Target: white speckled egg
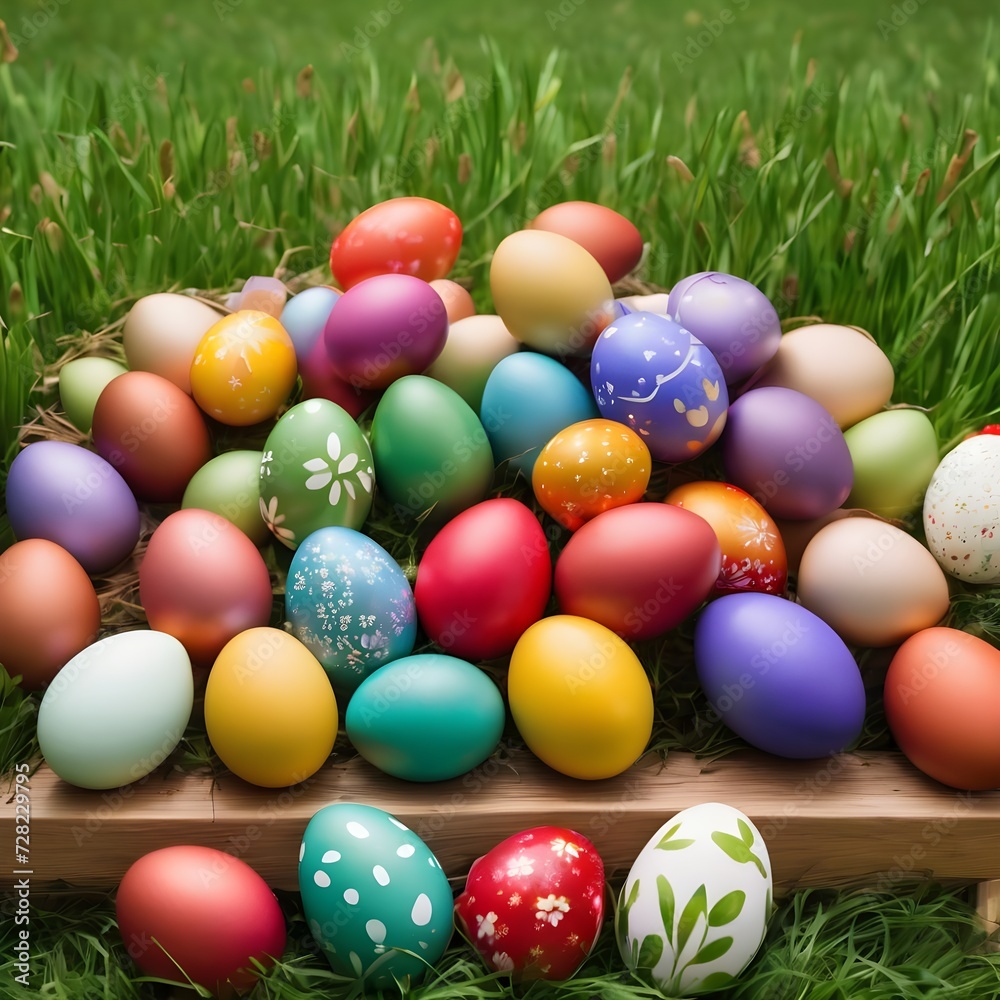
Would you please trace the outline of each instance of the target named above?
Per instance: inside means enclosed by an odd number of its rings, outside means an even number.
[[[1000,436],[978,435],[960,443],[942,459],[933,476],[925,494],[923,516],[927,546],[946,572],[963,581],[979,584],[997,584],[1000,580]]]
[[[749,963],[762,942],[771,911],[772,875],[768,852],[759,831],[741,811],[722,803],[703,803],[681,811],[660,828],[638,855],[620,893],[615,932],[619,949],[627,965],[667,996],[683,996],[728,988]]]

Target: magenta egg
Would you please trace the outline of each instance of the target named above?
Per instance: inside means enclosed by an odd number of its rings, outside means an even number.
[[[383,389],[402,376],[422,373],[444,349],[448,328],[447,312],[443,300],[428,283],[414,276],[402,274],[382,274],[363,280],[343,294],[330,313],[324,331],[326,349],[335,375],[357,389]]]

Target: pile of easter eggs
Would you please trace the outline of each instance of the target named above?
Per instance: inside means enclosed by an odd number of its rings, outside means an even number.
[[[1000,787],[1000,732],[989,707],[1000,688],[1000,652],[971,635],[939,625],[949,609],[949,576],[971,583],[998,583],[996,481],[1000,436],[974,435],[940,461],[933,424],[920,408],[892,406],[893,366],[872,338],[858,328],[820,323],[783,334],[773,304],[748,280],[715,271],[681,277],[669,294],[616,300],[611,287],[637,267],[645,247],[636,226],[607,207],[578,201],[552,206],[496,247],[488,275],[495,314],[476,314],[469,292],[447,278],[461,250],[462,224],[444,204],[401,197],[368,208],[335,237],[329,257],[334,283],[291,296],[276,279],[252,277],[222,312],[197,298],[161,292],[137,301],[121,334],[126,366],[101,357],[70,360],[59,373],[62,409],[91,445],[34,441],[11,464],[5,502],[17,542],[0,556],[0,663],[41,696],[37,738],[56,774],[81,788],[110,789],[149,775],[179,744],[203,682],[205,728],[216,754],[236,777],[267,788],[291,787],[324,767],[341,726],[361,757],[396,779],[426,783],[465,775],[494,753],[509,717],[529,750],[554,771],[589,781],[621,775],[645,752],[653,730],[654,692],[634,645],[692,623],[696,672],[713,714],[752,746],[784,758],[817,758],[845,751],[860,737],[867,706],[856,650],[896,646],[884,687],[888,722],[903,752],[928,775],[961,789]],[[742,971],[760,944],[771,905],[770,860],[753,823],[732,807],[708,803],[672,818],[638,856],[622,891],[615,934],[625,963],[665,990],[715,990]],[[380,986],[434,964],[452,936],[453,902],[439,862],[417,835],[374,805],[339,803],[319,811],[306,830],[299,857],[303,903],[311,931],[336,972]],[[453,917],[491,970],[565,979],[584,961],[602,926],[604,870],[596,847],[574,830],[541,826],[503,842],[473,866]],[[246,985],[239,970],[280,953],[285,934],[273,895],[242,861],[179,846],[137,860],[118,893],[122,933],[162,942],[134,957],[147,975],[170,975],[169,954],[209,989]],[[144,513],[157,521],[139,565],[139,596],[149,627],[102,637],[96,586],[134,552]],[[421,547],[414,583],[368,532],[375,496]],[[216,962],[198,958],[225,911],[241,914]],[[276,591],[262,549],[286,553],[287,575]],[[532,507],[501,488],[518,477],[530,488]],[[654,471],[668,472],[665,497],[649,496]],[[922,503],[926,546],[913,535]]]

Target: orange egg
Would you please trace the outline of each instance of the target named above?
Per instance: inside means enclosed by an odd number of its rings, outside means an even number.
[[[444,302],[449,325],[476,314],[475,306],[471,295],[463,286],[450,279],[435,279],[429,282]]]
[[[787,559],[782,537],[775,523],[760,504],[745,491],[727,483],[715,481],[698,481],[685,484],[672,490],[665,498],[666,503],[685,508],[707,520],[718,538],[722,554],[721,568],[714,590],[716,594],[747,591],[756,591],[781,595],[785,592],[787,576]]]
[[[890,664],[885,680],[884,707],[890,729],[901,750],[917,768],[944,784],[960,789],[979,790],[1000,788],[1000,651],[985,641],[955,628],[933,627],[915,633],[900,646]]]
[[[295,350],[291,338],[277,319],[262,311],[240,310],[223,318],[206,332],[197,346],[191,368],[191,382],[194,399],[204,411],[222,423],[234,426],[252,425],[273,417],[292,392],[297,374]]]
[[[543,509],[565,527],[575,530],[587,521],[608,509],[639,501],[647,488],[651,472],[651,458],[648,448],[636,432],[623,424],[596,418],[571,424],[552,438],[541,450],[533,468],[532,484],[536,498]]]

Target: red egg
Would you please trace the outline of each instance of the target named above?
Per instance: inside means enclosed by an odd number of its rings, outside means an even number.
[[[726,483],[714,481],[697,481],[677,487],[666,496],[665,502],[689,510],[705,519],[716,533],[722,552],[720,572],[714,588],[717,594],[750,590],[784,595],[787,577],[787,561],[782,537],[777,527],[762,506],[743,490]]]
[[[152,372],[130,371],[116,377],[105,387],[98,398],[93,417],[92,432],[96,451],[116,469],[138,498],[153,501],[180,501],[187,484],[196,471],[213,456],[208,429],[201,411],[189,395],[171,381]]]
[[[660,503],[640,503],[609,509],[580,527],[561,552],[555,566],[555,590],[562,613],[588,618],[602,624],[624,638],[635,640],[656,637],[679,624],[709,596],[718,576],[722,556],[718,540],[710,524],[701,517],[682,508]]]
[[[210,666],[229,639],[248,629],[269,625],[272,606],[272,588],[268,568],[254,543],[238,528],[219,514],[191,507],[170,514],[153,532],[139,570],[140,597],[151,628],[175,636],[184,646],[195,666]]]
[[[321,398],[329,400],[344,408],[355,420],[370,406],[378,400],[380,394],[375,391],[356,387],[335,374],[321,334],[300,365],[299,373],[302,380],[302,399]]]
[[[446,277],[457,259],[462,239],[462,226],[456,214],[440,203],[422,197],[400,197],[378,203],[360,214],[346,226],[333,242],[330,257],[331,270],[339,285],[346,290],[372,276],[390,273],[410,274],[427,281]]]
[[[959,789],[980,790],[1000,788],[1000,650],[981,639],[955,628],[934,627],[921,630],[903,642],[893,657],[885,679],[884,704],[888,725],[901,750],[915,766],[936,780]]]
[[[604,865],[592,842],[573,830],[554,826],[537,826],[505,839],[472,864],[464,891],[455,902],[456,921],[491,970],[510,973],[515,979],[544,979],[556,981],[569,979],[587,958],[598,938],[604,913]]]
[[[116,917],[125,949],[144,975],[175,981],[190,980],[220,997],[252,988],[259,976],[254,960],[269,968],[283,954],[286,938],[284,918],[276,898],[262,878],[251,867],[231,854],[203,846],[170,846],[144,855],[133,863],[122,878],[116,897]]]
[[[643,253],[643,241],[639,230],[627,218],[603,205],[584,201],[572,201],[554,205],[544,210],[530,222],[526,228],[551,232],[567,237],[580,245],[598,261],[611,283],[621,280],[637,266]]]
[[[430,638],[451,655],[473,660],[489,659],[509,653],[525,630],[543,616],[551,592],[552,566],[546,537],[536,517],[527,506],[512,498],[495,498],[478,503],[449,521],[430,542],[419,564],[414,591],[419,621]]]

